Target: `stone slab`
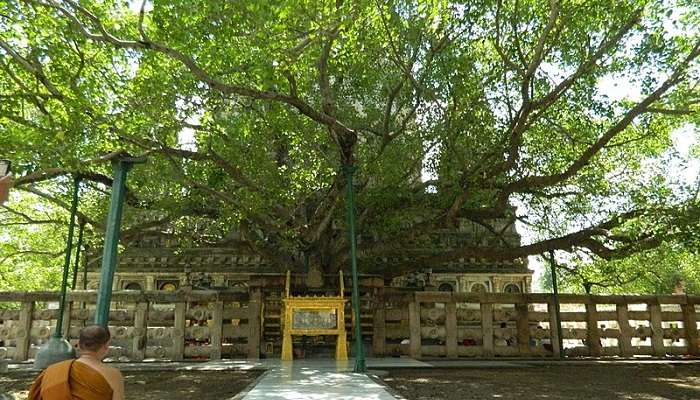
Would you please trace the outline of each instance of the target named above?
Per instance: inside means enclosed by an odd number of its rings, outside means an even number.
[[[354,365],[354,361],[337,362],[330,360],[300,360],[292,362],[274,362],[268,364],[270,369],[260,381],[241,399],[246,400],[296,400],[300,399],[323,400],[395,400],[396,398],[381,385],[373,380],[365,374],[353,373],[352,369]]]

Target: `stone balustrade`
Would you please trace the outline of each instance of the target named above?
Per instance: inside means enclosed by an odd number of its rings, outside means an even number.
[[[700,355],[699,344],[700,296],[605,296],[560,294],[562,335],[564,349],[560,349],[552,294],[461,293],[413,291],[376,286],[363,292],[361,322],[363,336],[368,343],[367,352],[374,356],[409,355],[416,358],[505,357],[558,357],[562,351],[568,357],[588,356],[605,357]],[[184,359],[257,358],[263,348],[273,348],[262,352],[275,356],[277,344],[267,345],[281,328],[279,296],[268,287],[265,292],[254,286],[248,292],[202,291],[118,291],[113,293],[109,324],[113,338],[109,356],[113,359],[135,361],[150,359],[180,360]],[[33,358],[37,350],[53,333],[59,313],[47,306],[58,303],[58,292],[0,292],[0,359],[23,361]],[[75,344],[80,328],[94,321],[96,291],[74,291],[69,294],[63,325],[65,337]],[[348,305],[346,319],[348,342],[352,343],[354,319]]]
[[[258,294],[199,291],[166,292],[160,291],[118,291],[113,293],[109,321],[109,327],[112,337],[109,357],[113,359],[136,361],[148,358],[178,360],[193,358],[219,359],[223,357],[244,357],[257,358],[259,349],[261,301]],[[57,309],[47,309],[47,304],[57,304],[60,295],[55,292],[0,292],[0,359],[23,361],[34,358],[37,350],[52,335],[59,314]],[[81,327],[91,324],[94,319],[96,291],[75,291],[68,294],[68,301],[63,323],[65,337],[75,345]]]

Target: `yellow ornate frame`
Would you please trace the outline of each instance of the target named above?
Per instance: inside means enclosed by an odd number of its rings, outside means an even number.
[[[285,315],[284,320],[282,350],[281,361],[293,361],[292,342],[292,335],[299,335],[313,336],[320,335],[337,335],[335,359],[342,361],[347,361],[347,343],[345,327],[345,319],[344,312],[346,300],[343,295],[344,291],[344,285],[342,271],[340,273],[340,293],[338,297],[314,296],[290,296],[290,272],[287,271],[285,290],[285,296],[282,300],[284,304]],[[293,314],[294,310],[314,310],[335,312],[337,319],[336,324],[336,328],[329,329],[321,328],[293,328]]]

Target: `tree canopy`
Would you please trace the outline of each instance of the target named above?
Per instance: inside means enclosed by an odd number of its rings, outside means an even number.
[[[63,225],[73,174],[85,179],[80,217],[93,240],[99,241],[111,182],[109,161],[121,151],[149,158],[129,174],[124,242],[141,230],[167,227],[172,234],[199,244],[237,243],[284,268],[304,263],[304,254],[329,273],[347,265],[347,237],[342,228],[344,207],[342,165],[356,165],[359,234],[375,238],[359,244],[362,258],[403,256],[403,244],[471,220],[498,238],[516,220],[535,233],[525,244],[489,240],[421,256],[420,266],[464,258],[516,259],[553,250],[582,251],[599,260],[618,259],[668,243],[696,243],[698,228],[698,187],[668,174],[669,165],[678,163],[671,138],[678,128],[695,135],[700,113],[700,4],[690,0],[442,1],[161,1],[125,2],[58,0],[4,0],[0,8],[0,154],[15,161],[16,194],[2,211],[0,263],[60,250],[60,241],[47,251],[38,238],[57,235],[45,225]],[[418,264],[402,262],[383,271],[391,276]]]

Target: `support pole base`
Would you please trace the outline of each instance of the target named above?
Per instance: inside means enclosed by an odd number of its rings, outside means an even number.
[[[361,357],[357,357],[355,360],[354,372],[357,373],[366,373],[367,369],[364,357],[360,358]]]
[[[43,369],[55,363],[76,357],[76,351],[66,339],[53,337],[40,348],[36,355],[34,363],[34,368]]]

